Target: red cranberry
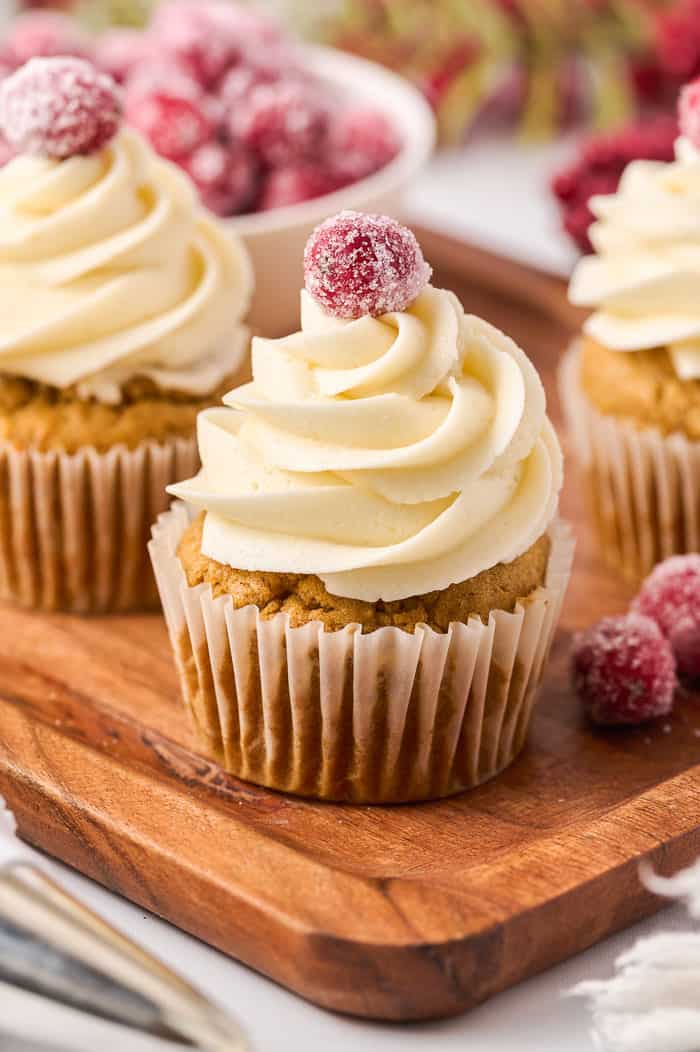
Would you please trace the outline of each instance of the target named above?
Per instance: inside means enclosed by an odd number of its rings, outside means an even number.
[[[679,122],[681,133],[689,139],[696,147],[700,148],[700,78],[688,84],[683,88],[679,96],[678,107]]]
[[[88,57],[90,53],[90,42],[74,20],[68,16],[56,12],[36,11],[19,16],[11,25],[4,42],[17,67],[36,57],[54,57],[59,56]]]
[[[236,145],[228,147],[216,142],[210,142],[198,148],[189,158],[186,164],[186,168],[197,187],[204,205],[219,216],[228,216],[242,212],[250,203],[255,192],[256,178],[256,170],[252,158],[246,150]]]
[[[219,97],[226,108],[230,109],[244,105],[254,88],[263,83],[270,83],[277,79],[276,75],[255,67],[240,65],[230,70],[223,79],[219,87]]]
[[[559,200],[563,226],[582,251],[591,251],[588,231],[593,218],[588,202],[593,195],[615,193],[621,176],[628,163],[641,158],[654,160],[671,161],[674,155],[674,144],[678,131],[677,124],[674,118],[665,115],[633,124],[612,133],[595,134],[586,140],[580,148],[578,158],[552,180],[552,191]]]
[[[152,32],[166,55],[183,67],[204,87],[212,86],[225,72],[228,68],[240,60],[243,42],[236,32],[227,4],[211,2],[184,2],[180,0],[173,0],[158,7],[152,25]]]
[[[607,617],[574,640],[572,671],[574,686],[588,716],[595,724],[606,725],[636,724],[671,712],[677,682],[675,661],[671,647],[654,621],[638,613],[631,613],[625,616]]]
[[[96,151],[109,142],[118,130],[121,116],[121,104],[116,84],[108,75],[98,72],[88,61],[72,58],[37,58],[30,61],[0,84],[0,126],[9,142],[20,151],[44,155],[60,159]]]
[[[404,310],[418,295],[430,279],[431,271],[412,232],[387,216],[345,211],[327,220],[316,228],[307,242],[304,254],[305,288],[329,313],[342,318],[356,318],[367,314],[378,316],[387,312]]]
[[[97,38],[94,51],[94,62],[100,69],[109,74],[119,83],[125,83],[136,70],[145,70],[157,57],[157,43],[146,34],[138,30],[123,27],[113,29],[103,33]]]
[[[125,107],[127,111],[138,99],[155,94],[161,93],[171,97],[199,100],[203,97],[202,89],[196,80],[187,72],[172,62],[159,60],[136,68],[129,77],[124,88]]]
[[[194,100],[157,92],[128,102],[125,117],[129,123],[144,135],[160,155],[174,161],[182,162],[198,148],[208,142],[213,134],[213,128],[201,105]]]
[[[686,684],[700,686],[700,621],[688,616],[680,620],[672,629],[668,637],[676,659],[679,677]]]
[[[329,151],[331,162],[348,182],[358,181],[383,167],[396,156],[400,149],[400,140],[392,123],[384,113],[373,108],[363,106],[342,111],[335,117],[330,134]]]
[[[277,167],[317,156],[321,151],[328,129],[328,113],[326,107],[306,85],[292,81],[281,81],[274,83],[262,83],[253,88],[248,97],[247,105],[232,109],[230,115],[230,130],[233,138],[238,139],[256,154],[263,163],[271,167]]]
[[[653,619],[671,642],[678,662],[680,677],[685,680],[695,680],[700,678],[700,554],[694,553],[670,557],[655,568],[643,584],[639,594],[633,604],[633,609]]]
[[[258,205],[259,210],[264,211],[279,207],[283,207],[303,202],[337,190],[340,186],[335,173],[315,164],[305,163],[278,168],[269,172],[265,178]]]

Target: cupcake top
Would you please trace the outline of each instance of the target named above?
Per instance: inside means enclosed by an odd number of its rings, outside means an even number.
[[[204,396],[235,370],[245,352],[248,334],[242,324],[252,292],[252,271],[244,247],[200,208],[193,185],[177,167],[157,157],[140,136],[120,126],[120,103],[115,82],[79,59],[34,59],[4,82],[0,91],[0,128],[20,154],[0,171],[0,372],[63,388],[75,388],[79,397],[119,403],[123,385],[136,376],[148,377],[163,389]]]
[[[576,305],[596,308],[584,324],[584,331],[596,342],[613,351],[631,352],[666,347],[676,374],[682,380],[700,380],[700,303],[697,292],[700,274],[700,142],[693,141],[688,133],[699,139],[700,121],[696,117],[700,96],[686,88],[681,100],[681,127],[684,134],[677,140],[673,163],[639,160],[627,165],[615,194],[593,197],[589,203],[596,220],[588,233],[596,254],[583,258],[575,268],[570,287],[570,300]]]
[[[306,249],[306,284],[301,299],[302,331],[280,340],[253,340],[253,382],[231,392],[224,400],[228,407],[200,413],[198,435],[203,468],[197,477],[170,488],[172,493],[206,510],[201,552],[236,569],[318,575],[332,595],[370,601],[399,599],[447,587],[521,555],[543,534],[555,514],[562,475],[561,451],[545,413],[545,394],[536,372],[524,353],[496,328],[464,312],[454,294],[426,284],[430,272],[411,233],[387,218],[343,213],[316,229]]]

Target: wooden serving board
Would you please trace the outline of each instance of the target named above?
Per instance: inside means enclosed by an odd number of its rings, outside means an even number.
[[[484,787],[443,802],[383,808],[340,806],[301,801],[240,783],[199,754],[182,708],[164,625],[157,615],[86,620],[0,609],[0,784],[25,838],[143,906],[261,971],[320,1005],[360,1016],[404,1020],[452,1015],[586,947],[659,907],[638,881],[638,862],[644,858],[668,873],[700,854],[700,696],[683,699],[672,718],[638,729],[597,734],[584,724],[568,683],[567,664],[571,633],[604,613],[623,609],[630,595],[624,584],[600,565],[578,501],[576,474],[570,469],[563,510],[579,527],[580,542],[574,577],[529,743],[520,759],[503,775]],[[456,288],[467,306],[507,330],[528,350],[543,373],[557,422],[553,369],[575,323],[558,283],[424,235],[428,258],[444,263],[436,281]]]

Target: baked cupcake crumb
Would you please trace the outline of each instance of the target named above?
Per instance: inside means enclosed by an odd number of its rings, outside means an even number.
[[[258,606],[265,620],[280,612],[288,613],[292,628],[317,620],[322,622],[326,631],[336,631],[349,624],[360,623],[365,634],[382,627],[397,627],[412,633],[419,624],[426,624],[438,632],[446,632],[451,622],[467,622],[470,616],[478,616],[486,623],[491,609],[512,612],[518,600],[526,598],[545,582],[550,546],[549,536],[543,535],[524,553],[511,563],[497,565],[464,582],[422,595],[389,602],[378,601],[373,603],[330,595],[319,577],[312,575],[246,571],[233,568],[207,557],[201,550],[204,512],[185,530],[177,552],[191,588],[203,583],[210,585],[215,596],[231,595],[236,609],[252,604]]]
[[[74,388],[60,389],[30,380],[0,374],[0,439],[7,441],[17,448],[44,451],[59,449],[70,454],[81,448],[91,446],[101,453],[121,444],[132,450],[145,440],[162,442],[173,437],[191,438],[195,431],[197,414],[203,409],[220,401],[224,394],[241,381],[239,376],[231,374],[213,391],[205,396],[193,396],[183,391],[161,390],[151,379],[135,377],[126,384],[122,391],[123,401],[117,404],[105,404],[93,399],[81,399]]]
[[[610,350],[588,337],[584,337],[582,346],[580,380],[582,388],[590,402],[603,414],[627,419],[640,429],[655,428],[665,435],[680,431],[692,440],[700,440],[700,380],[681,380],[676,374],[668,351],[664,348],[626,352]]]

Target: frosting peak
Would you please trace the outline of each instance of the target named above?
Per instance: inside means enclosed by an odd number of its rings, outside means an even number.
[[[532,365],[516,344],[482,320],[465,315],[455,295],[428,286],[406,311],[348,320],[332,317],[302,292],[302,331],[281,340],[253,340],[253,382],[233,391],[224,400],[228,407],[200,413],[199,439],[203,468],[196,478],[170,488],[172,493],[207,510],[202,547],[205,555],[241,569],[320,575],[331,594],[373,601],[398,599],[443,588],[520,555],[544,532],[555,513],[562,472],[560,447],[546,418],[544,390]]]
[[[581,260],[573,273],[569,296],[573,304],[596,308],[583,327],[594,340],[615,351],[634,351],[660,347],[668,348],[676,372],[681,379],[700,379],[700,309],[696,292],[700,278],[700,154],[685,138],[676,142],[676,159],[671,163],[640,160],[627,165],[616,194],[592,197],[590,206],[597,220],[590,229],[590,238],[596,253]]]
[[[76,385],[81,396],[119,402],[122,385],[136,375],[150,378],[166,389],[181,389],[197,395],[208,393],[236,368],[245,351],[246,331],[241,325],[252,291],[252,272],[244,247],[199,208],[194,188],[179,170],[157,157],[139,136],[125,129],[100,153],[61,160],[21,155],[0,171],[0,312],[4,320],[0,341],[0,371],[63,388]]]

